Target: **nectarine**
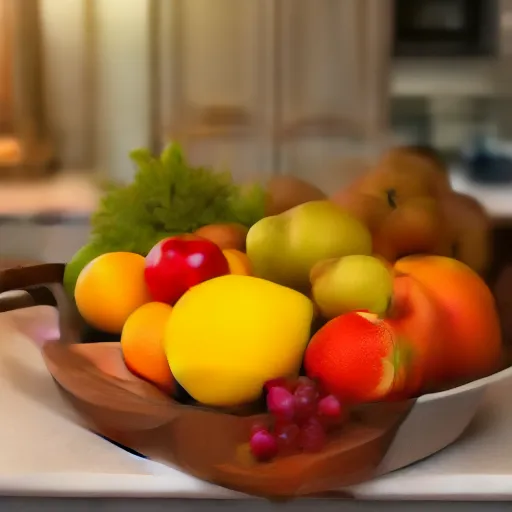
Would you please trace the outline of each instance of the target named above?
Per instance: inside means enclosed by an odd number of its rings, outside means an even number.
[[[502,352],[500,324],[493,295],[483,280],[470,267],[459,261],[444,256],[411,256],[398,261],[395,266],[397,273],[405,274],[413,277],[422,284],[437,303],[442,313],[438,326],[439,333],[446,359],[445,378],[452,380],[465,380],[484,376],[496,370],[500,364]]]

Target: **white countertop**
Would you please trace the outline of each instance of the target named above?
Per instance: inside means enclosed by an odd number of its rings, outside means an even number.
[[[506,220],[510,219],[512,223],[512,184],[497,184],[499,185],[477,183],[471,180],[463,173],[455,170],[450,176],[453,187],[455,191],[469,195],[474,197],[481,202],[481,203],[492,217],[497,219]]]
[[[491,217],[498,219],[512,220],[512,184],[488,185],[477,183],[469,179],[466,175],[461,172],[455,171],[450,176],[453,188],[458,192],[472,196],[480,201]]]
[[[48,212],[64,212],[71,216],[88,216],[97,206],[102,192],[98,184],[98,179],[93,172],[84,172],[66,171],[46,179],[27,181],[1,181],[0,186],[0,216],[24,216]]]
[[[43,362],[38,347],[31,341],[55,335],[57,327],[54,308],[40,307],[0,315],[0,405],[3,412],[0,424],[0,495],[80,497],[152,497],[217,499],[246,498],[246,496],[200,481],[175,469],[135,457],[105,441],[80,426],[80,420],[59,393]],[[512,391],[512,379],[492,386],[475,422],[465,435],[453,446],[421,463],[370,482],[350,488],[357,498],[371,500],[512,500],[512,405],[509,398]]]

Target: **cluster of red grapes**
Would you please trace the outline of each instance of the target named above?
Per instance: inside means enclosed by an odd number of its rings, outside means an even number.
[[[266,384],[267,396],[266,402],[268,411],[273,417],[273,428],[260,424],[254,424],[251,431],[250,448],[253,455],[258,461],[268,461],[278,455],[286,455],[298,452],[312,453],[320,451],[325,446],[328,429],[342,418],[342,408],[338,399],[332,395],[325,395],[321,393],[315,382],[301,376],[294,384],[282,379],[272,381]]]

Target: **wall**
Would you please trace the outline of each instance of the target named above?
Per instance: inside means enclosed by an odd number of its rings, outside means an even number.
[[[9,85],[11,78],[11,61],[9,57],[11,51],[9,41],[9,19],[8,6],[6,0],[0,0],[0,132],[9,128],[11,97],[11,91]]]
[[[43,27],[43,45],[45,53],[46,101],[49,119],[59,152],[66,167],[79,168],[96,168],[115,179],[130,179],[130,165],[126,156],[131,148],[148,144],[150,135],[148,125],[149,79],[148,66],[149,0],[131,0],[127,2],[119,0],[41,0],[41,15]]]

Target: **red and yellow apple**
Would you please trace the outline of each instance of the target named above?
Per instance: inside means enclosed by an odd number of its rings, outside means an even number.
[[[439,308],[441,315],[436,324],[444,362],[437,377],[450,381],[475,379],[489,374],[498,369],[501,362],[502,352],[501,333],[499,319],[493,295],[481,277],[467,265],[451,258],[440,256],[411,256],[399,260],[395,266],[396,274],[403,274],[414,278],[426,289]]]
[[[407,365],[409,351],[403,340],[387,321],[380,319],[374,314],[363,312],[351,312],[332,319],[313,336],[305,352],[304,365],[307,376],[318,381],[325,392],[335,395],[342,401],[353,404],[370,402],[384,399],[395,391],[395,383],[400,380],[400,388],[403,384],[401,365]]]

